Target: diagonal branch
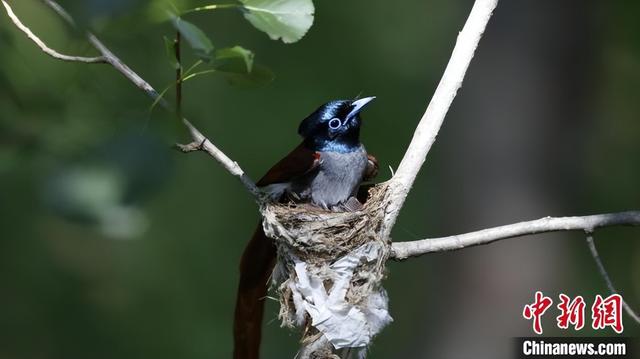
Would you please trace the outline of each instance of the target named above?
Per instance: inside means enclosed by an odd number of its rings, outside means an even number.
[[[207,153],[226,169],[231,175],[238,177],[241,182],[250,193],[260,202],[264,201],[264,196],[262,192],[236,162],[231,159],[227,156],[186,119],[183,118],[183,122],[190,132],[193,142],[185,145],[180,144],[176,144],[176,147],[185,153],[201,150]]]
[[[458,36],[457,41],[448,64],[431,100],[416,129],[410,144],[395,174],[389,184],[391,192],[385,220],[386,234],[389,235],[399,213],[419,171],[422,166],[431,147],[434,142],[450,106],[462,84],[465,74],[488,22],[499,0],[476,0],[469,16],[462,30]]]
[[[587,231],[587,236],[586,240],[592,256],[598,268],[600,274],[604,279],[609,290],[613,294],[618,294],[618,292],[615,288],[611,279],[601,259],[597,250],[592,232]],[[624,309],[631,318],[640,325],[640,317],[629,305],[626,300],[623,299],[622,304]]]
[[[579,217],[550,217],[491,228],[459,235],[413,241],[393,243],[391,258],[398,260],[403,260],[410,257],[414,257],[429,253],[437,252],[452,251],[474,246],[489,244],[496,241],[533,234],[558,231],[570,231],[577,230],[591,232],[597,228],[613,226],[640,226],[640,211],[628,211],[624,212],[592,215]]]
[[[106,59],[102,56],[98,57],[91,57],[73,56],[62,54],[49,47],[25,25],[20,20],[15,14],[9,4],[5,0],[1,0],[7,14],[16,27],[21,31],[43,51],[43,52],[52,57],[59,60],[72,62],[93,63],[107,63]]]
[[[100,52],[101,56],[93,58],[80,57],[63,55],[50,48],[27,27],[22,23],[5,0],[0,0],[13,23],[31,40],[40,47],[42,51],[57,59],[73,62],[90,63],[105,63],[110,65],[127,79],[144,92],[152,99],[168,110],[174,110],[169,105],[152,86],[122,61],[91,32],[86,33],[87,40]],[[206,152],[225,168],[228,172],[237,177],[245,187],[258,201],[262,201],[262,194],[253,181],[246,174],[239,165],[219,149],[187,120],[182,118],[183,122],[191,134],[192,144],[177,146],[184,152],[190,152],[196,150],[202,150]],[[75,21],[58,3],[52,0],[43,0],[44,4],[52,9],[72,27],[76,27]]]
[[[142,90],[151,98],[156,101],[167,110],[171,110],[170,106],[149,83],[142,78],[130,68],[113,53],[91,32],[86,32],[86,36],[88,40],[102,55],[107,63],[109,64],[137,87]],[[44,4],[49,7],[72,27],[77,29],[76,23],[66,10],[53,0],[42,0]]]

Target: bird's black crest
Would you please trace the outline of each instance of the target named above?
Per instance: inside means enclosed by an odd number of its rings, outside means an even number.
[[[329,121],[333,118],[343,118],[349,111],[349,107],[352,101],[348,100],[334,100],[336,101],[331,101],[321,106],[303,120],[298,129],[298,133],[305,138],[313,134],[320,125]]]

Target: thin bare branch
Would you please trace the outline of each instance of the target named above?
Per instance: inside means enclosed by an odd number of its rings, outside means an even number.
[[[87,37],[90,43],[107,59],[108,63],[114,67],[119,72],[123,75],[130,81],[154,100],[160,100],[157,102],[170,111],[171,108],[165,100],[161,98],[158,92],[146,81],[124,63],[103,44],[96,36],[91,33],[87,33]]]
[[[166,102],[152,86],[123,62],[94,35],[90,32],[86,33],[88,41],[103,55],[96,58],[87,58],[63,55],[50,48],[24,25],[14,13],[5,0],[1,0],[7,13],[15,25],[23,32],[46,53],[57,59],[85,63],[105,63],[109,64],[137,87],[142,90],[151,98],[167,109],[172,110],[170,105]],[[239,178],[241,182],[245,187],[258,201],[262,200],[261,192],[250,178],[244,172],[239,165],[220,150],[187,120],[181,117],[191,136],[193,142],[188,145],[177,145],[184,152],[190,152],[194,150],[201,150],[205,151],[233,175]],[[43,3],[49,7],[70,25],[76,27],[75,21],[58,3],[52,0],[43,0]]]
[[[640,226],[640,211],[629,211],[624,212],[592,215],[588,216],[560,217],[547,217],[536,220],[516,223],[453,236],[427,239],[413,241],[392,243],[392,258],[398,260],[414,257],[429,253],[451,251],[474,246],[488,244],[500,240],[528,235],[548,232],[580,230],[589,232],[601,227],[618,226]]]
[[[88,40],[102,55],[106,62],[113,67],[137,87],[146,93],[151,98],[156,101],[167,110],[172,110],[170,105],[166,102],[152,86],[129,67],[103,44],[92,32],[86,32],[86,36]],[[76,23],[67,11],[56,2],[52,0],[42,0],[44,4],[50,8],[71,26],[77,28]]]
[[[50,48],[26,27],[22,23],[12,10],[5,0],[1,0],[8,15],[17,27],[22,31],[37,45],[46,53],[57,59],[65,61],[87,63],[103,63],[111,65],[139,88],[146,92],[151,98],[155,100],[159,99],[159,95],[150,84],[149,84],[133,71],[116,56],[99,40],[92,33],[88,32],[87,37],[89,41],[103,56],[90,58],[63,55]],[[75,22],[65,10],[58,4],[51,0],[43,0],[44,3],[50,7],[69,24],[75,27]],[[164,107],[169,108],[168,104],[161,98],[160,102]]]
[[[618,292],[615,288],[611,279],[601,259],[597,250],[592,232],[587,231],[587,235],[586,240],[592,256],[598,268],[600,275],[603,277],[610,292],[614,294],[618,294]],[[640,325],[640,317],[629,305],[627,301],[623,299],[623,307],[628,315],[636,322]]]
[[[390,188],[391,192],[385,220],[385,232],[389,235],[399,213],[419,171],[422,166],[431,147],[434,142],[450,106],[462,84],[465,74],[488,22],[499,0],[476,0],[465,24],[458,37],[449,62],[430,102],[415,131],[411,142],[394,176],[390,182]]]
[[[262,193],[252,180],[250,179],[238,164],[227,156],[221,151],[197,129],[187,120],[183,118],[183,122],[188,129],[192,137],[193,141],[187,145],[177,144],[176,145],[181,151],[186,153],[199,150],[207,153],[219,163],[231,174],[239,178],[242,183],[249,192],[256,197],[258,201],[263,201]]]
[[[20,20],[15,14],[9,4],[5,0],[1,0],[7,14],[16,27],[21,31],[45,53],[53,58],[64,61],[88,63],[107,63],[106,59],[102,56],[96,57],[92,57],[72,56],[63,54],[49,47],[25,25]]]

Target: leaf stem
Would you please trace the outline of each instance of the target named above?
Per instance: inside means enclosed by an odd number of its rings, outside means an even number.
[[[221,9],[240,8],[243,6],[239,4],[210,4],[212,5],[208,5],[191,9],[187,10],[182,13],[183,15],[198,12],[205,11],[209,11]]]
[[[220,71],[215,69],[209,69],[211,70],[206,70],[198,72],[191,74],[188,75],[183,78],[182,81],[183,82],[187,81],[197,76],[210,73],[219,72],[223,72],[224,74],[224,71]]]
[[[184,77],[188,76],[190,73],[192,71],[197,67],[203,63],[203,61],[201,60],[197,60],[194,64],[185,71],[184,71],[182,80],[184,81]]]

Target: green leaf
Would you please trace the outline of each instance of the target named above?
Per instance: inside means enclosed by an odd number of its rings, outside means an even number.
[[[209,61],[211,58],[211,52],[213,51],[214,47],[212,43],[205,33],[195,25],[182,19],[179,17],[174,17],[172,21],[174,26],[195,52],[197,56],[205,61]]]
[[[154,0],[150,1],[146,11],[148,19],[152,22],[157,23],[168,21],[174,18],[180,13],[180,9],[185,7],[188,0]]]
[[[170,39],[165,36],[164,39],[166,54],[172,67],[177,70],[181,66],[179,62],[178,63],[175,53],[174,42],[175,41]]]
[[[245,18],[256,28],[266,33],[273,40],[281,39],[285,43],[292,43],[301,39],[312,26],[314,18],[314,6],[312,0],[238,0],[243,4],[244,14]]]
[[[241,60],[245,63],[246,67],[246,72],[250,73],[252,70],[254,58],[254,53],[251,51],[240,46],[235,46],[230,48],[225,48],[216,50],[215,57],[216,60]]]

